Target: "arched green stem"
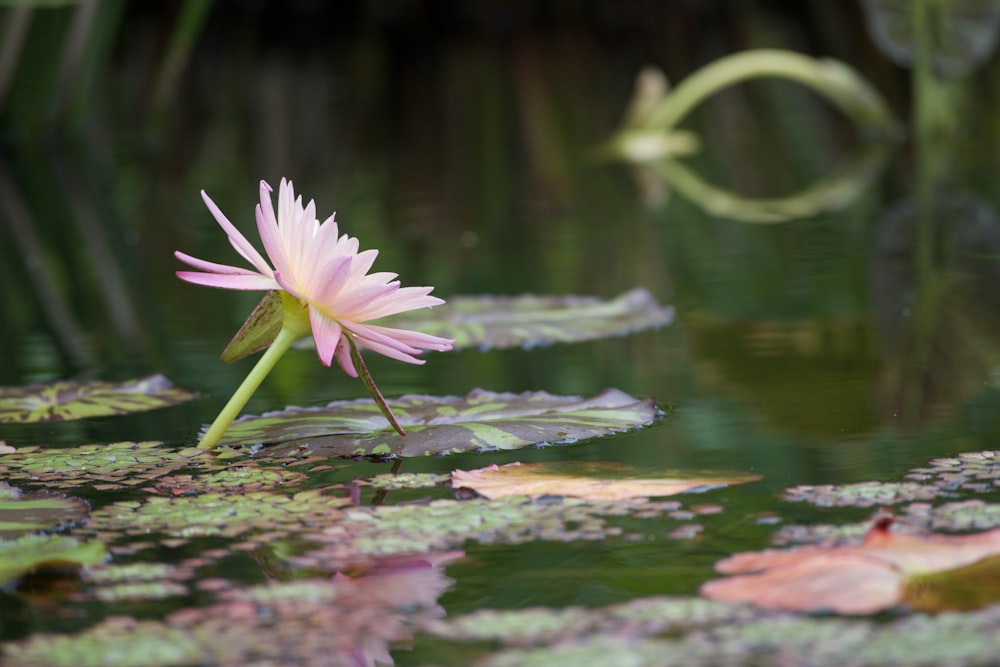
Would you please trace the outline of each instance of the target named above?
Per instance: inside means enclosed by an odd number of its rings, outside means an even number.
[[[242,410],[253,394],[284,353],[303,336],[295,329],[283,326],[272,343],[267,349],[213,422],[198,444],[199,449],[212,449],[218,444],[225,432]]]
[[[894,126],[893,118],[877,93],[853,70],[838,61],[827,59],[816,59],[793,52],[775,49],[760,49],[742,52],[725,57],[696,71],[671,90],[649,114],[645,124],[665,130],[671,129],[690,111],[709,96],[735,83],[758,77],[773,77],[786,78],[810,87],[825,97],[859,125],[888,133]]]

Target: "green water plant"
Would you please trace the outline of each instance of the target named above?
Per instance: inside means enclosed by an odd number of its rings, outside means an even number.
[[[671,90],[660,70],[649,67],[640,73],[633,99],[625,115],[623,125],[608,142],[598,147],[597,154],[601,158],[619,160],[641,167],[657,181],[665,182],[711,213],[751,222],[780,222],[838,208],[853,200],[879,169],[884,157],[884,141],[875,142],[842,169],[797,194],[771,198],[744,197],[706,182],[679,160],[700,150],[700,138],[691,131],[678,127],[682,120],[707,98],[732,85],[757,78],[781,78],[808,87],[826,99],[856,125],[864,137],[882,139],[896,135],[896,122],[878,93],[858,73],[842,62],[831,59],[819,59],[790,51],[777,49],[756,49],[723,57],[691,74]]]
[[[257,227],[272,266],[238,230],[203,190],[202,196],[207,207],[227,235],[233,248],[253,266],[253,270],[206,261],[178,251],[174,255],[197,271],[179,271],[178,277],[191,283],[225,289],[266,291],[279,297],[266,297],[268,305],[255,311],[238,336],[256,337],[259,331],[276,332],[265,352],[198,443],[199,448],[213,449],[279,358],[297,341],[311,335],[321,362],[329,367],[335,359],[347,375],[360,378],[385,417],[400,434],[404,433],[367,369],[360,352],[365,349],[409,363],[425,363],[414,356],[425,350],[451,350],[452,340],[417,332],[372,324],[368,322],[408,310],[436,306],[444,301],[429,295],[432,287],[401,287],[395,273],[369,273],[379,251],[373,250],[359,251],[359,240],[340,233],[333,215],[320,223],[313,200],[304,205],[301,196],[296,198],[292,183],[283,178],[279,188],[277,213],[272,204],[271,186],[260,181],[260,203],[256,208]]]

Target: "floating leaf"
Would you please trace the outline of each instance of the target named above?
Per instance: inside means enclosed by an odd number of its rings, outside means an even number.
[[[811,546],[788,550],[770,550],[737,554],[715,564],[719,572],[738,576],[707,582],[701,592],[711,599],[733,602],[748,602],[760,607],[800,611],[831,610],[838,613],[855,614],[872,613],[906,602],[907,583],[917,581],[919,577],[961,568],[1000,554],[1000,529],[975,534],[951,536],[933,534],[920,536],[890,532],[891,519],[880,519],[868,533],[861,545],[830,548]]]
[[[77,635],[38,634],[3,646],[4,663],[53,667],[165,667],[177,665],[360,665],[393,664],[389,651],[393,644],[411,641],[417,623],[444,615],[436,599],[453,583],[443,572],[444,564],[462,555],[459,551],[373,565],[357,576],[310,579],[223,590],[214,604],[177,610],[161,621],[143,621],[119,615],[108,618]]]
[[[482,350],[518,347],[530,348],[560,342],[577,342],[628,334],[669,324],[674,320],[674,308],[657,303],[646,289],[636,288],[609,301],[587,296],[457,296],[449,298],[446,303],[431,310],[414,311],[384,319],[387,325],[455,339],[454,349],[477,348]]]
[[[260,491],[246,491],[241,494],[209,493],[192,496],[152,496],[146,502],[121,501],[94,511],[82,533],[95,535],[106,541],[120,538],[122,534],[143,538],[152,533],[161,533],[173,539],[173,544],[178,545],[197,537],[216,536],[235,538],[253,532],[266,532],[279,536],[313,529],[341,518],[340,509],[351,503],[349,499],[325,495],[314,489],[290,495]]]
[[[0,498],[0,539],[7,539],[36,531],[56,529],[79,522],[88,515],[89,507],[85,501],[59,494],[43,492],[20,495],[16,498]]]
[[[568,496],[592,499],[612,500],[676,495],[687,491],[727,485],[760,479],[760,475],[747,475],[677,478],[642,478],[636,476],[636,469],[622,464],[607,462],[588,462],[583,471],[580,464],[559,462],[525,464],[516,462],[502,466],[492,465],[472,471],[457,470],[452,473],[452,485],[456,488],[468,488],[489,499],[507,496]]]
[[[369,399],[334,402],[321,408],[292,408],[255,417],[245,417],[234,422],[222,439],[223,444],[281,444],[287,447],[305,447],[322,456],[418,456],[498,449],[504,450],[517,449],[532,445],[563,444],[635,429],[659,421],[664,416],[651,399],[639,400],[613,388],[591,397],[557,396],[542,392],[515,394],[474,390],[464,397],[440,397],[421,395],[407,395],[392,401],[392,408],[408,435],[402,436],[389,429],[377,406]]]
[[[298,535],[302,540],[326,545],[289,558],[292,565],[311,569],[348,566],[376,555],[411,554],[415,552],[445,551],[462,547],[470,541],[482,544],[518,544],[539,540],[558,542],[601,540],[623,534],[622,526],[615,525],[615,518],[626,516],[637,519],[689,520],[690,516],[679,516],[680,502],[639,499],[612,501],[588,501],[572,498],[527,502],[522,498],[503,498],[493,501],[478,499],[464,501],[440,499],[426,504],[389,505],[370,508],[347,508],[338,520],[331,520],[321,529]]]
[[[152,493],[163,495],[184,495],[208,492],[219,492],[229,494],[234,494],[286,486],[300,485],[309,478],[305,473],[277,468],[264,468],[250,463],[239,465],[214,473],[195,475],[174,475],[162,477],[148,490]]]
[[[786,490],[784,498],[790,501],[804,501],[820,507],[865,507],[882,506],[917,500],[931,500],[944,496],[954,495],[933,486],[910,482],[896,483],[870,481],[844,485],[802,485]]]
[[[51,535],[26,535],[11,541],[0,541],[0,585],[30,573],[46,568],[87,567],[101,562],[105,553],[105,547],[99,542],[90,542],[82,543],[73,538]]]
[[[28,484],[39,484],[49,488],[73,488],[86,483],[93,483],[103,490],[139,485],[183,467],[200,464],[213,459],[203,450],[191,449],[176,451],[163,447],[161,442],[123,442],[107,444],[94,444],[54,450],[37,447],[22,447],[12,454],[0,455],[0,474],[9,480],[20,480]]]
[[[139,412],[171,406],[194,398],[194,393],[174,387],[168,379],[161,375],[154,375],[143,378],[121,382],[93,382],[85,383],[66,381],[20,387],[0,387],[0,423],[28,423],[71,420]]]

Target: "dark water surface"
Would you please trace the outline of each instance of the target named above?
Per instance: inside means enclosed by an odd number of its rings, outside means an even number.
[[[780,501],[781,490],[799,484],[893,481],[933,457],[996,448],[1000,426],[1000,277],[998,69],[994,56],[953,85],[976,94],[953,108],[957,128],[936,148],[916,141],[909,72],[888,61],[867,37],[860,9],[852,4],[664,2],[655,9],[636,4],[342,3],[217,3],[199,18],[195,5],[98,2],[82,43],[71,39],[75,8],[35,9],[0,107],[0,275],[0,385],[19,385],[62,378],[119,380],[158,372],[201,395],[190,404],[134,416],[49,425],[0,427],[0,439],[13,447],[149,440],[190,445],[250,368],[248,360],[227,366],[217,356],[255,302],[257,296],[205,289],[177,281],[173,249],[226,263],[236,258],[198,196],[202,187],[252,240],[257,182],[290,177],[323,217],[335,210],[342,229],[381,252],[375,269],[398,272],[405,285],[435,285],[435,294],[585,294],[610,298],[638,285],[678,310],[673,326],[610,340],[523,350],[431,354],[423,368],[372,358],[370,366],[384,393],[464,394],[474,388],[590,395],[610,386],[673,409],[666,423],[637,432],[567,447],[404,461],[404,472],[445,472],[513,461],[618,461],[652,472],[678,469],[758,473],[761,482],[707,492],[702,501],[724,505],[695,539],[671,539],[676,522],[634,521],[639,539],[466,546],[466,557],[446,567],[455,582],[438,600],[450,617],[484,609],[607,605],[649,595],[694,595],[722,555],[766,546],[773,527],[758,520],[771,515],[786,523],[862,519],[869,511],[824,512]],[[778,224],[753,224],[715,216],[668,186],[666,203],[653,205],[629,166],[595,163],[589,151],[617,129],[641,65],[658,63],[674,82],[724,54],[763,45],[844,59],[870,81],[900,120],[901,138],[886,149],[885,165],[840,209]],[[822,101],[791,84],[768,80],[713,97],[684,123],[702,139],[702,151],[687,162],[705,178],[747,196],[774,196],[799,190],[843,165],[862,140]],[[40,632],[80,631],[113,614],[155,619],[179,603],[78,604],[72,618],[44,611],[61,606],[58,593],[37,598],[12,588],[0,594],[0,639],[12,642]],[[318,364],[310,351],[291,351],[247,406],[250,413],[366,395],[359,382]],[[249,585],[265,581],[259,561],[237,552],[203,574]],[[315,482],[329,485],[388,471],[388,463],[353,462]],[[397,663],[444,660],[439,640],[418,638],[415,652],[396,651]],[[211,540],[143,559],[176,560],[221,543]],[[424,498],[428,492],[390,492],[387,503]],[[96,506],[127,497],[82,491]],[[4,8],[0,22],[12,26],[20,9]]]

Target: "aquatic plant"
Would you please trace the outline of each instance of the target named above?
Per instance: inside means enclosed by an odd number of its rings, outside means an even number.
[[[202,190],[202,196],[208,208],[227,235],[235,250],[253,266],[254,270],[205,261],[177,251],[174,256],[199,271],[178,271],[178,277],[191,283],[226,289],[267,291],[280,297],[281,309],[258,309],[237,336],[248,335],[261,330],[271,331],[279,316],[281,324],[265,353],[201,439],[198,447],[213,448],[269,371],[294,342],[311,334],[321,363],[330,367],[334,358],[349,377],[360,377],[388,420],[399,431],[403,433],[363,363],[359,347],[412,364],[425,363],[413,356],[425,350],[447,351],[454,341],[409,330],[373,325],[365,322],[402,312],[441,304],[444,300],[429,295],[433,287],[401,287],[395,273],[368,273],[379,251],[367,250],[360,252],[358,239],[340,234],[333,215],[319,223],[314,200],[303,206],[301,196],[296,199],[292,182],[282,178],[279,188],[277,216],[272,205],[271,188],[264,180],[260,184],[260,204],[255,208],[258,230],[273,268]]]

